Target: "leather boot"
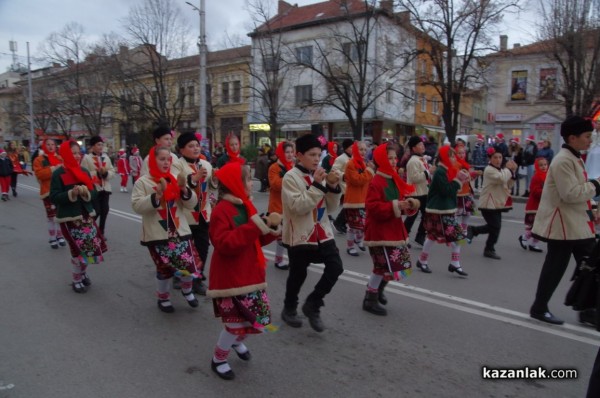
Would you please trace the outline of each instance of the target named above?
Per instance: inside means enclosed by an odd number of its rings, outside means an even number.
[[[388,300],[385,294],[384,295],[384,290],[388,283],[388,281],[382,280],[378,288],[378,300],[380,304],[385,305],[388,303]]]
[[[363,301],[363,310],[371,313],[376,315],[383,316],[387,315],[387,310],[379,304],[378,299],[378,292],[371,292],[367,291],[365,294],[365,297]]]
[[[310,326],[317,332],[322,332],[326,329],[320,317],[320,307],[324,305],[322,300],[315,301],[306,299],[307,300],[302,307],[302,311],[304,315],[308,318]]]
[[[291,327],[298,328],[302,326],[302,320],[298,317],[297,312],[295,308],[284,308],[281,315],[282,320]]]

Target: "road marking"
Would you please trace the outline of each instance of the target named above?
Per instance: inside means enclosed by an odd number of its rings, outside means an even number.
[[[595,346],[600,346],[597,332],[593,329],[570,324],[565,324],[561,326],[551,326],[532,319],[528,314],[464,298],[401,283],[392,281],[388,285],[386,292],[399,295],[483,317],[557,336]],[[349,270],[345,270],[340,279],[364,286],[370,275]],[[138,215],[111,208],[110,212],[115,216],[139,223],[143,222],[142,217]],[[322,274],[324,268],[323,264],[312,264],[309,270],[316,273]],[[275,252],[268,250],[263,250],[269,259],[274,260]],[[36,191],[37,189],[20,183],[19,186]],[[589,338],[574,333],[590,335],[596,338]],[[502,220],[507,221],[518,222],[513,220]]]

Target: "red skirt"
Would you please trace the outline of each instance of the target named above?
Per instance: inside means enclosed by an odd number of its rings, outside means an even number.
[[[461,226],[457,221],[455,214],[442,214],[426,212],[423,224],[429,239],[441,243],[448,243],[460,241],[466,238],[465,232]]]
[[[102,236],[94,220],[91,216],[87,215],[80,220],[69,221],[60,223],[60,228],[64,238],[69,245],[70,253],[73,258],[79,258],[80,261],[86,264],[93,264],[103,262],[103,255],[107,250],[106,242]]]
[[[346,220],[348,227],[353,229],[364,230],[365,226],[366,216],[366,212],[364,208],[344,208]]]
[[[457,196],[457,210],[456,215],[461,216],[472,215],[475,210],[475,201],[472,195],[467,195],[465,196]]]
[[[383,275],[385,281],[394,280],[402,280],[407,278],[412,272],[412,265],[409,251],[406,246],[397,247],[371,246],[369,250],[373,263],[373,273],[377,275]]]
[[[151,244],[148,247],[151,257],[155,264],[157,278],[161,280],[168,279],[175,275],[180,276],[184,276],[193,275],[199,272],[202,268],[202,262],[195,248],[191,239],[182,239],[177,236],[171,236],[167,242]]]
[[[271,318],[268,295],[264,289],[246,294],[230,297],[217,298],[213,299],[213,307],[215,316],[220,317],[225,325],[226,330],[235,335],[252,334],[262,333],[264,327],[271,323]]]

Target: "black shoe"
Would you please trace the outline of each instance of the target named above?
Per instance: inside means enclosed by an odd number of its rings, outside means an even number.
[[[52,249],[57,249],[59,248],[59,244],[58,244],[57,240],[50,240],[49,243]]]
[[[387,281],[381,281],[379,286],[378,289],[378,302],[383,305],[386,305],[388,302],[387,296],[385,295],[384,290],[388,283]]]
[[[295,328],[298,328],[302,326],[302,320],[298,317],[296,309],[286,309],[284,308],[281,315],[282,320],[288,325]]]
[[[458,275],[463,276],[468,276],[468,273],[464,272],[461,267],[457,267],[451,264],[449,264],[448,269],[449,272],[456,272]]]
[[[520,235],[519,234],[518,240],[520,244],[521,247],[525,250],[527,250],[527,246],[526,244],[527,240],[522,237],[524,236]]]
[[[237,355],[241,360],[248,361],[252,358],[251,354],[249,350],[245,350],[247,351],[243,353],[238,352],[235,348],[239,345],[235,344],[232,346]]]
[[[227,362],[219,363],[214,362],[214,358],[212,361],[211,359],[211,369],[221,378],[225,380],[232,380],[235,378],[235,374],[231,369],[225,372],[220,372],[217,367]]]
[[[500,260],[502,258],[494,251],[496,250],[484,250],[483,256],[488,258]]]
[[[67,244],[64,238],[63,237],[59,237],[58,239],[57,237],[57,242],[61,247],[65,247]]]
[[[467,243],[471,244],[470,243],[472,242],[474,235],[475,237],[474,231],[472,226],[467,226],[467,235],[466,240],[467,238]]]
[[[91,279],[86,275],[88,274],[84,274],[82,278],[82,279],[81,283],[86,287],[88,287],[92,285]]]
[[[554,316],[551,312],[548,311],[543,313],[530,312],[530,317],[548,323],[557,325],[561,325],[565,322],[564,321]]]
[[[87,291],[86,287],[84,286],[82,282],[72,282],[72,289],[77,293],[86,293]]]
[[[415,236],[414,242],[421,246],[422,247],[423,247],[425,239],[422,237],[417,236],[416,238]]]
[[[199,303],[197,299],[194,295],[192,291],[188,292],[187,294],[182,291],[182,294],[186,300],[189,305],[193,308],[194,308],[198,307]],[[189,297],[191,296],[192,298]]]
[[[419,268],[422,272],[427,273],[432,273],[432,271],[428,266],[428,264],[422,264],[418,259],[416,264],[417,268]]]
[[[364,298],[362,306],[363,310],[378,316],[387,316],[387,310],[383,307],[382,307],[378,301],[378,292],[369,292],[367,291]]]
[[[579,313],[579,317],[578,315],[579,321],[580,323],[589,325],[595,327],[597,324],[597,314],[595,309],[586,309],[588,310],[580,311]]]
[[[526,190],[522,196],[524,197],[528,197],[530,193],[528,193],[530,192]]]
[[[536,252],[540,253],[544,251],[543,250],[536,246],[530,245],[528,247],[530,251]]]
[[[202,281],[200,278],[194,278],[192,285],[192,291],[196,294],[203,296],[206,296],[207,287]]]
[[[13,197],[17,197],[18,196],[16,190],[17,189],[12,189]]]
[[[163,312],[167,313],[171,313],[175,312],[175,308],[170,304],[165,306],[161,304],[170,300],[160,300],[160,298],[157,302],[158,308]]]
[[[282,262],[280,263],[275,262],[274,265],[274,267],[280,270],[289,270],[289,263]]]
[[[306,301],[302,307],[302,311],[305,316],[309,319],[310,326],[317,332],[322,332],[326,329],[320,317],[320,311],[319,309],[322,304],[322,299],[320,302]]]

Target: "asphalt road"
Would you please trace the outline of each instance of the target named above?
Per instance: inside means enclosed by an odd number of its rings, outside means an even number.
[[[319,335],[306,324],[300,329],[292,329],[280,321],[286,273],[268,265],[269,292],[275,323],[281,327],[278,332],[251,337],[247,343],[254,357],[246,364],[232,354],[229,361],[237,376],[231,383],[218,378],[210,371],[210,359],[222,324],[213,315],[211,301],[203,297],[198,309],[188,307],[178,291],[173,296],[176,314],[163,314],[156,307],[153,265],[145,248],[139,245],[140,219],[131,209],[128,194],[116,192],[111,197],[112,209],[107,224],[109,250],[104,263],[88,270],[94,284],[86,295],[77,295],[71,290],[68,249],[52,250],[47,243],[46,221],[34,178],[20,179],[19,197],[0,204],[0,398],[199,397],[269,396],[274,397],[583,397],[600,340],[596,330],[577,323],[576,313],[562,304],[569,282],[572,265],[550,304],[551,311],[568,322],[562,326],[546,325],[527,316],[544,255],[522,250],[516,238],[522,232],[523,204],[518,202],[513,211],[505,215],[497,252],[503,257],[500,261],[483,258],[483,236],[463,248],[461,263],[470,276],[464,280],[447,271],[450,255],[449,248],[437,244],[430,257],[431,275],[417,271],[404,283],[391,283],[388,292],[388,317],[379,317],[362,311],[361,304],[372,261],[366,253],[357,258],[346,255],[343,236],[337,238],[346,270],[327,300],[321,314],[328,329]],[[482,378],[484,366],[490,369],[536,368],[577,370],[577,379],[564,380],[528,379],[492,380]],[[305,297],[318,278],[322,266],[314,264],[300,297]],[[257,209],[266,210],[267,194],[255,193]],[[272,260],[274,247],[266,247],[266,256]],[[420,249],[412,248],[413,265]],[[483,223],[481,218],[473,217],[473,224]]]

